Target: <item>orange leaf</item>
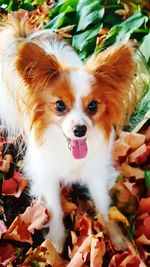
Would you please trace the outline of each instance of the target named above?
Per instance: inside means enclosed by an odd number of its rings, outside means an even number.
[[[142,198],[140,201],[139,206],[139,211],[142,213],[146,213],[147,211],[150,215],[150,197],[146,198]]]
[[[22,192],[27,185],[27,181],[23,175],[24,174],[22,174],[18,172],[14,172],[13,177],[7,180],[4,180],[2,183],[2,194],[5,195],[12,195],[16,197],[17,198],[19,198]]]
[[[28,225],[23,222],[20,216],[17,216],[7,231],[4,235],[3,238],[8,239],[14,240],[22,242],[27,242],[31,244],[32,244],[32,239],[31,234],[28,230]]]
[[[102,240],[100,241],[97,235],[95,236],[93,236],[91,240],[91,245],[90,262],[90,267],[101,267],[103,263],[103,257],[105,253],[106,249],[105,246],[105,242]]]

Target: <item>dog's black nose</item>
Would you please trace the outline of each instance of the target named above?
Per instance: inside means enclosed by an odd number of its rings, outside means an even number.
[[[85,136],[85,135],[87,131],[87,127],[84,125],[78,125],[74,127],[73,131],[75,136],[77,137],[81,137]]]

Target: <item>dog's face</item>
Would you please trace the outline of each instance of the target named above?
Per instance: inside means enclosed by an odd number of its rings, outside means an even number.
[[[31,126],[35,128],[35,132],[37,141],[41,140],[44,132],[52,124],[57,124],[68,142],[74,158],[78,159],[86,157],[88,152],[87,143],[88,137],[93,128],[98,127],[103,132],[107,140],[110,135],[113,126],[121,125],[124,121],[126,114],[127,103],[129,98],[129,85],[131,82],[133,69],[132,48],[128,45],[122,45],[108,49],[107,51],[92,57],[83,67],[77,68],[67,68],[61,65],[57,60],[55,56],[47,55],[43,49],[32,43],[25,43],[20,48],[18,58],[16,63],[19,73],[28,87],[28,100],[31,106],[35,107],[31,120]]]
[[[95,79],[93,75],[85,70],[80,70],[76,69],[74,70],[70,70],[64,71],[59,74],[57,78],[50,87],[48,104],[50,108],[51,112],[50,116],[53,123],[58,125],[66,139],[69,145],[72,155],[76,159],[80,159],[86,157],[88,149],[86,140],[87,141],[89,134],[95,126],[96,120],[100,120],[101,115],[104,111],[104,104],[101,103],[101,101],[97,95],[95,90],[94,94],[93,88],[95,81]]]

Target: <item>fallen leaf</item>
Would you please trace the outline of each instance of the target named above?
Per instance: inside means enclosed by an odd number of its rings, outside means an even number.
[[[111,208],[110,206],[108,217],[109,215],[109,219],[115,222],[121,222],[127,226],[129,226],[129,223],[126,217],[119,211],[117,207],[113,206]]]
[[[128,146],[129,144],[130,149],[133,149],[134,150],[138,148],[144,144],[145,140],[145,135],[138,133],[131,133],[122,131],[120,134],[119,138],[124,141]]]
[[[91,235],[86,237],[77,251],[74,255],[71,260],[67,266],[68,267],[82,267],[85,262],[87,258],[87,255],[90,253],[91,243],[92,236]]]
[[[146,213],[147,211],[150,215],[150,197],[146,198],[142,198],[139,203],[139,211],[142,213]]]
[[[67,261],[63,260],[57,252],[53,245],[52,244],[50,240],[48,240],[44,241],[41,245],[41,247],[45,247],[47,250],[46,259],[48,264],[49,264],[54,267],[65,267],[67,263],[65,262]]]
[[[144,171],[139,168],[135,167],[131,167],[129,164],[125,163],[124,163],[120,166],[120,170],[123,176],[128,177],[135,177],[136,179],[140,179],[144,178]]]
[[[131,147],[122,140],[119,139],[115,141],[113,148],[113,158],[116,162],[119,158],[120,157],[126,156],[128,151],[130,148]]]
[[[128,155],[128,162],[130,163],[134,163],[134,162],[139,164],[143,162],[147,159],[147,146],[144,144],[141,146],[133,152]]]
[[[137,237],[136,242],[141,244],[144,245],[148,245],[149,247],[150,243],[150,239],[149,239],[143,234],[138,238]]]
[[[116,206],[123,211],[127,212],[128,213],[135,213],[137,212],[137,208],[138,204],[137,200],[126,187],[123,180],[118,180],[114,186],[111,191],[112,198],[114,199],[115,203]]]
[[[124,183],[125,186],[138,201],[139,201],[144,191],[144,187],[142,182],[142,184],[137,182],[138,181],[130,183],[129,180],[126,180]]]
[[[150,217],[146,212],[145,215],[144,213],[142,217],[141,215],[138,219],[137,217],[136,224],[136,229],[135,234],[137,238],[138,236],[138,238],[144,235],[147,239],[149,239],[150,242]]]
[[[62,195],[61,196],[61,203],[63,211],[65,215],[69,215],[70,214],[77,209],[77,206],[73,203],[69,201]]]
[[[137,267],[146,267],[146,266],[142,260],[136,253],[135,249],[134,248],[130,242],[128,242],[128,251],[127,251],[123,253],[114,255],[111,260],[109,264],[109,267],[128,267],[132,266]]]
[[[18,172],[14,172],[13,177],[7,180],[3,180],[2,185],[2,194],[5,195],[11,195],[17,197],[15,198],[19,198],[22,192],[25,188],[27,185],[27,180],[24,176],[24,175]]]
[[[10,161],[6,160],[7,159],[4,159],[0,160],[0,171],[2,171],[6,173],[9,171],[10,167]]]
[[[146,141],[149,142],[150,140],[150,126],[149,126],[145,133]]]
[[[16,258],[15,252],[15,248],[10,244],[2,244],[4,245],[0,245],[0,262],[2,265],[0,266],[7,267],[8,267],[10,263],[11,264]]]
[[[3,220],[0,220],[0,239],[2,235],[2,234],[6,232],[7,230],[7,228]]]
[[[33,241],[32,240],[31,234],[28,230],[28,225],[24,223],[24,222],[19,215],[18,215],[13,222],[10,227],[9,227],[7,231],[3,236],[4,239],[9,239],[18,241],[22,242],[26,242],[32,244]]]
[[[48,212],[47,210],[42,204],[38,203],[32,206],[28,207],[27,207],[26,211],[22,214],[20,216],[21,220],[27,225],[28,225],[28,231],[32,233],[33,234],[35,229],[39,230],[43,228],[44,224],[48,222],[49,218]]]
[[[96,236],[92,236],[91,243],[90,261],[90,267],[101,267],[103,263],[103,257],[106,251],[105,243],[104,240],[100,240],[98,235],[94,235]],[[102,235],[103,237],[103,234]]]

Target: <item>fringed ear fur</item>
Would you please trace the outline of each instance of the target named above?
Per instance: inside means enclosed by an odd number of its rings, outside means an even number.
[[[127,113],[130,114],[135,104],[135,92],[133,84],[133,78],[136,65],[133,58],[133,48],[131,43],[127,44],[123,44],[115,45],[109,48],[103,52],[94,55],[88,60],[86,64],[86,68],[95,76],[95,87],[96,93],[99,97],[101,101],[105,103],[106,107],[104,116],[108,119],[111,124],[118,128],[122,127],[125,122]]]
[[[32,42],[27,42],[20,45],[18,55],[16,62],[17,69],[19,73],[27,84],[31,87],[34,88],[42,89],[59,74],[61,68],[54,55],[47,55],[45,51],[37,45]]]

